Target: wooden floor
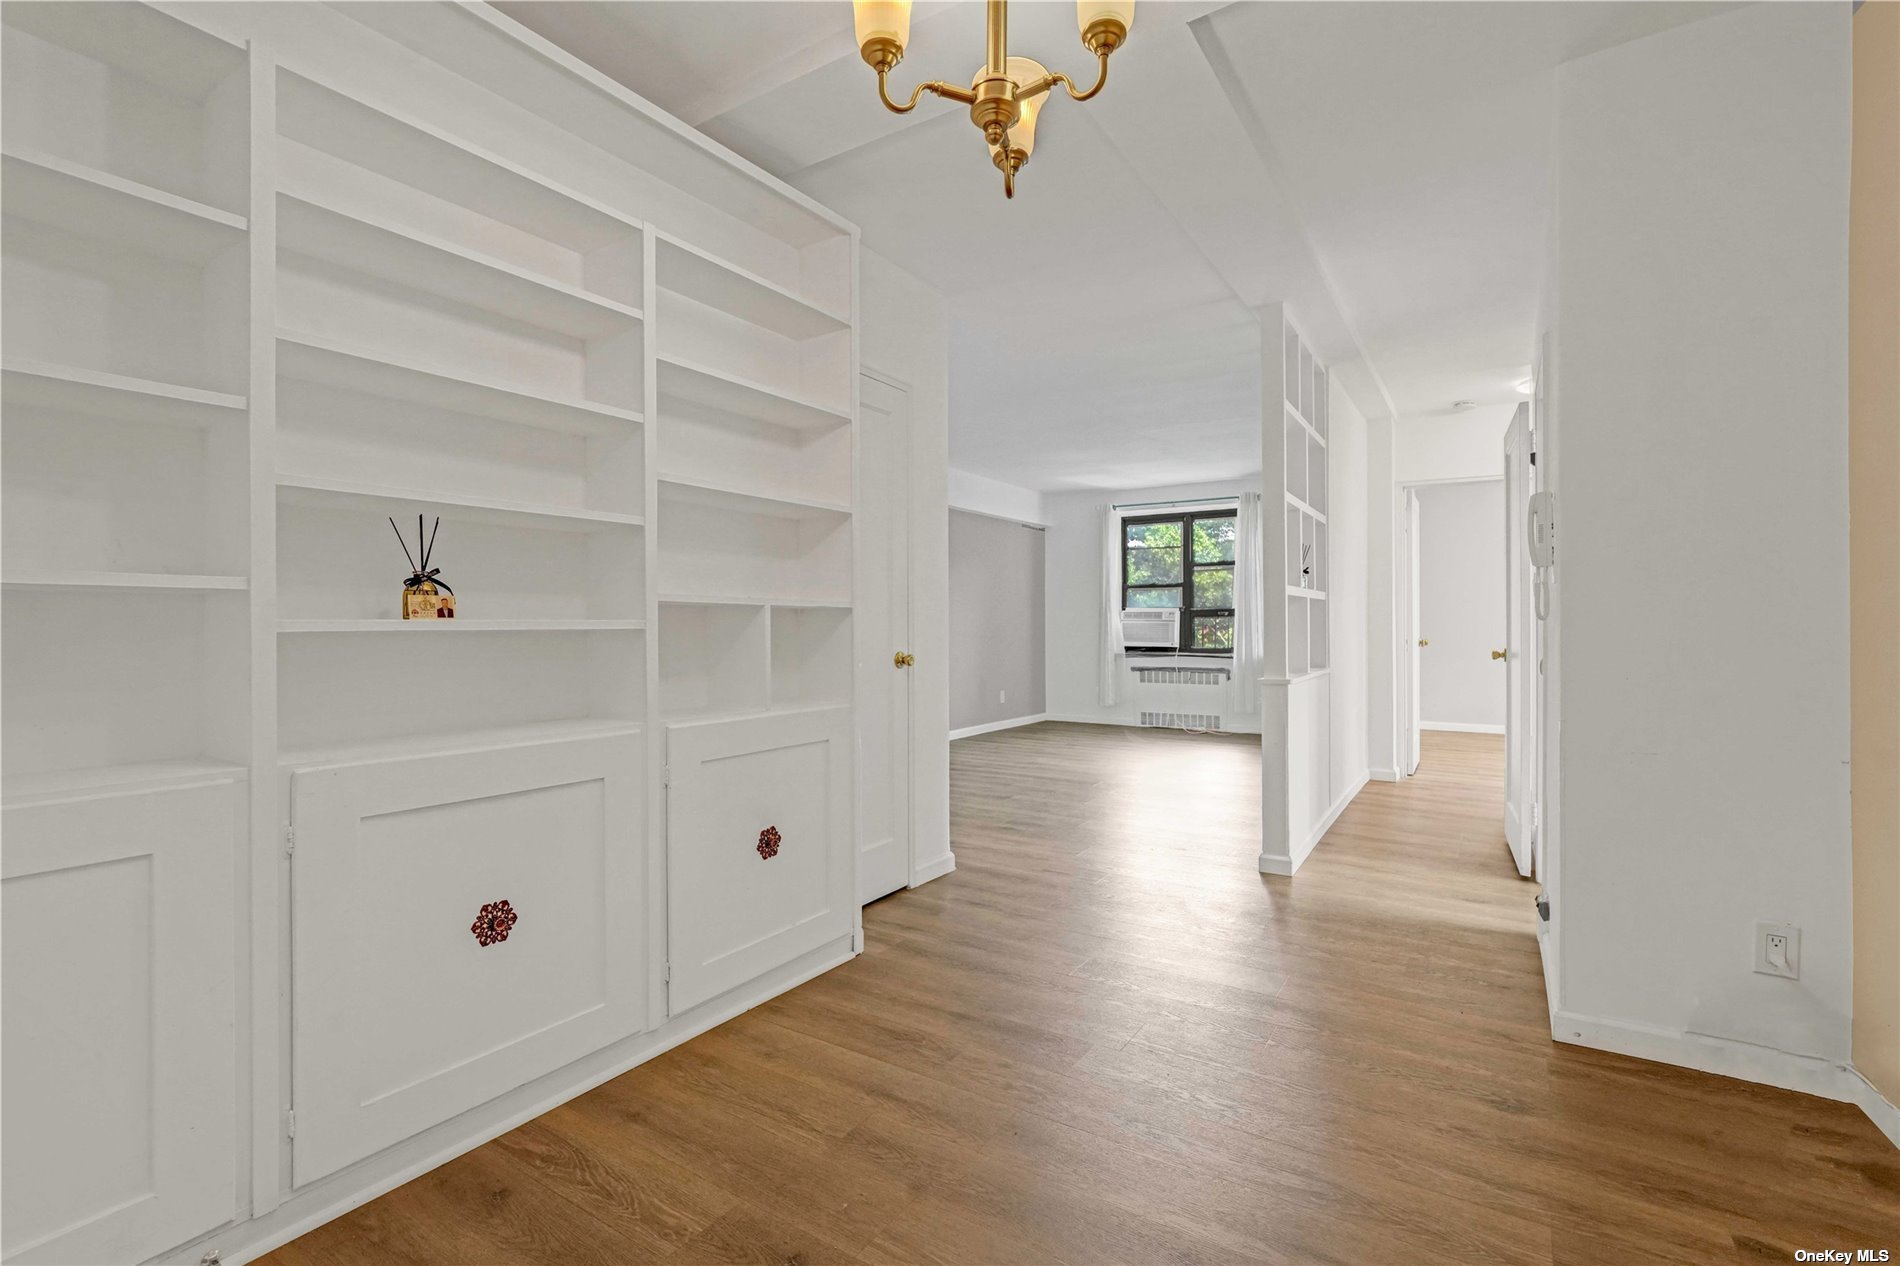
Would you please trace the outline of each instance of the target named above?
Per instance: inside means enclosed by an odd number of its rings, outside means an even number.
[[[1255,740],[1045,723],[952,744],[954,874],[866,909],[866,955],[315,1231],[265,1259],[280,1266],[373,1266],[378,1263],[1093,1263],[1792,1262],[1795,1249],[1889,1247],[1900,1262],[1900,1155],[1851,1107],[1551,1043],[1530,910],[1534,889],[1512,870],[1500,830],[1500,739],[1432,733],[1418,778],[1365,789],[1294,880],[1256,874],[1259,755]]]

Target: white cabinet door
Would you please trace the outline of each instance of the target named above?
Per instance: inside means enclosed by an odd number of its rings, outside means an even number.
[[[236,1115],[233,873],[245,802],[242,783],[226,780],[197,786],[7,809],[4,818],[3,1042],[0,1046],[0,1112],[4,1117],[4,1256],[8,1262],[139,1262],[228,1221],[235,1213]]]
[[[644,1016],[641,739],[627,734],[297,771],[293,777],[293,1045],[296,1184],[301,1186],[637,1031]]]
[[[669,1013],[676,1015],[852,931],[856,906],[856,850],[852,819],[852,713],[845,707],[668,728]]]

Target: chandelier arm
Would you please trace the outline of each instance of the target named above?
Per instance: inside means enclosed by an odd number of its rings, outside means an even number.
[[[928,91],[938,96],[967,105],[975,102],[975,93],[941,81],[928,81],[918,84],[911,94],[907,103],[899,105],[888,95],[887,80],[887,71],[880,69],[877,73],[879,95],[882,102],[890,112],[901,114],[908,113],[915,109],[924,93]]]
[[[1018,100],[1024,100],[1060,85],[1064,87],[1071,98],[1077,101],[1087,101],[1100,93],[1106,84],[1108,73],[1109,52],[1103,51],[1097,54],[1099,60],[1098,79],[1088,91],[1079,91],[1074,81],[1064,73],[1054,72],[1023,86],[1018,93]]]

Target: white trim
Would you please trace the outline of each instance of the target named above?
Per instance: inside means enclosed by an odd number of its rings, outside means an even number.
[[[1376,768],[1370,770],[1368,774],[1369,779],[1383,782],[1396,783],[1401,780],[1397,770],[1389,768]]]
[[[956,863],[954,852],[946,852],[943,856],[932,861],[919,864],[915,869],[909,887],[915,888],[956,870]]]
[[[758,1005],[852,959],[852,936],[847,934],[652,1031],[625,1039],[392,1147],[292,1195],[268,1215],[244,1221],[202,1237],[155,1260],[179,1264],[199,1262],[206,1247],[215,1247],[229,1266],[240,1266],[511,1130]]]
[[[1896,1147],[1900,1147],[1900,1107],[1887,1098],[1861,1072],[1850,1065],[1845,1069],[1853,1093],[1850,1101],[1856,1102],[1881,1131]]]
[[[1263,852],[1258,859],[1259,873],[1292,876],[1312,853],[1351,802],[1367,784],[1370,778],[1369,772],[1362,772],[1350,788],[1336,800],[1323,818],[1295,850],[1292,858],[1271,857]]]
[[[1503,735],[1505,731],[1504,725],[1496,724],[1420,721],[1419,726],[1420,730],[1446,732]]]
[[[1152,729],[1165,727],[1143,727],[1133,718],[1093,716],[1074,714],[1047,714],[1042,719],[1055,722],[1109,726],[1138,729]],[[1217,734],[1260,737],[1259,718],[1254,716],[1237,719],[1248,723],[1229,725],[1229,720],[1237,720],[1221,712],[1223,727]]]
[[[1049,719],[1046,713],[1025,716],[950,730],[949,735],[950,742],[969,737],[1038,723]]]
[[[1605,1019],[1559,1010],[1552,1015],[1552,1037],[1559,1042],[1626,1055],[1809,1094],[1835,1101],[1860,1103],[1862,1097],[1856,1085],[1864,1080],[1844,1063],[1718,1036],[1670,1029],[1631,1021]]]

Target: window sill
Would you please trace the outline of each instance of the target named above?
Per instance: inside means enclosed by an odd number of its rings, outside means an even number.
[[[1233,660],[1232,653],[1200,652],[1132,652],[1124,652],[1124,658],[1130,671],[1178,666],[1212,670],[1221,669],[1231,673]]]

